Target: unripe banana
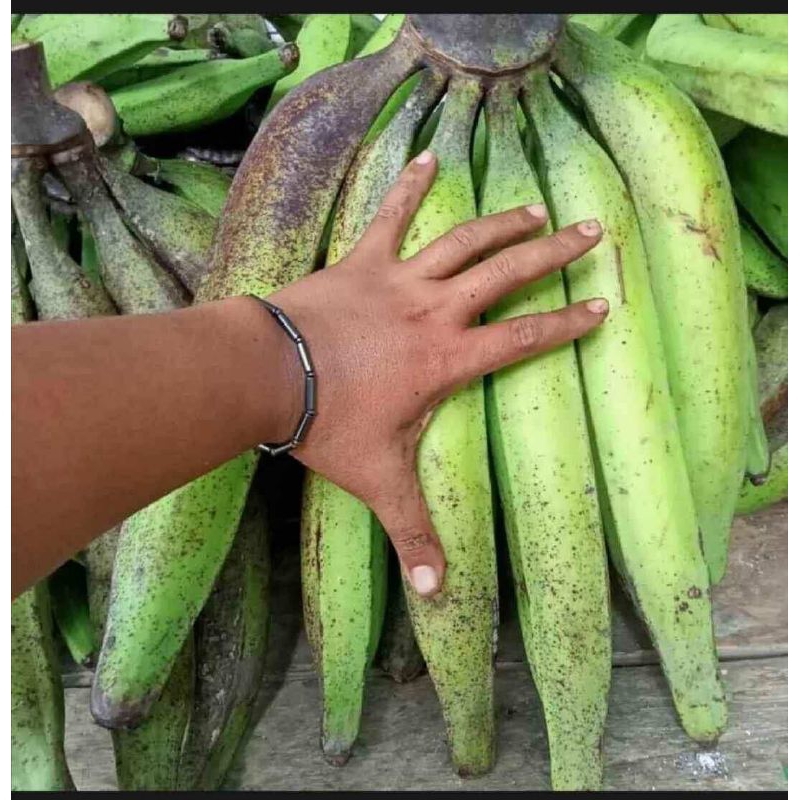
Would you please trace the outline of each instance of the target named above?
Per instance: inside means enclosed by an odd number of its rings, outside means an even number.
[[[705,23],[710,26],[754,36],[762,36],[777,41],[788,43],[788,14],[760,13],[762,14],[702,14]]]
[[[744,217],[739,217],[742,246],[744,271],[746,283],[749,289],[762,296],[774,299],[786,299],[788,295],[788,264],[764,242],[761,236]]]
[[[369,509],[359,500],[312,471],[305,478],[301,524],[301,555],[304,607],[306,627],[320,677],[322,698],[321,747],[326,760],[338,766],[347,762],[359,730],[366,672],[374,659],[384,615],[386,592],[386,536]],[[443,78],[427,71],[412,96],[376,140],[359,151],[345,181],[333,225],[327,264],[333,266],[349,254],[378,210],[382,198],[405,166],[417,131],[445,88]]]
[[[658,16],[657,14],[639,14],[616,38],[631,49],[638,58],[643,58],[645,51],[647,38]]]
[[[783,257],[788,258],[788,138],[749,128],[740,135],[725,148],[724,157],[732,188],[738,202]]]
[[[273,84],[296,67],[298,60],[298,48],[293,45],[286,45],[278,49],[247,59],[219,59],[178,68],[164,75],[112,91],[111,97],[127,134],[131,136],[142,136],[170,132],[191,131],[230,116],[243,107],[257,89]]]
[[[100,155],[98,162],[105,182],[115,200],[121,209],[127,223],[144,241],[148,242],[161,263],[194,295],[210,267],[210,251],[216,226],[216,219],[198,206],[170,193],[149,185],[137,178],[116,168]]]
[[[478,379],[439,405],[420,440],[418,468],[423,491],[446,556],[448,567],[441,593],[435,599],[423,599],[406,583],[406,594],[416,635],[443,710],[453,766],[461,776],[476,775],[490,771],[495,757],[495,730],[493,700],[493,645],[496,635],[498,604],[491,493],[485,425],[483,385]],[[443,114],[430,147],[438,157],[438,170],[435,182],[416,213],[400,253],[406,259],[439,236],[476,215],[470,164],[470,142],[482,91],[478,82],[455,78],[449,84]]]
[[[112,728],[134,728],[147,718],[153,704],[161,693],[177,655],[190,632],[193,621],[204,604],[229,549],[243,510],[255,458],[252,453],[225,464],[177,490],[132,516],[123,525],[116,553],[108,616],[92,689],[92,714],[101,725]]]
[[[156,162],[156,168],[153,177],[168,184],[177,196],[193,203],[215,218],[220,217],[232,180],[228,174],[213,165],[184,159],[161,159]]]
[[[771,441],[776,429],[785,437],[788,396],[788,304],[779,304],[771,307],[757,325],[754,332],[754,338],[758,370],[758,395],[761,410]]]
[[[725,572],[730,527],[744,465],[744,451],[748,427],[746,351],[747,316],[746,297],[736,210],[719,150],[695,106],[661,74],[631,57],[624,47],[579,26],[568,27],[556,59],[558,72],[579,94],[593,128],[598,131],[629,187],[643,236],[669,376],[704,552],[713,584],[719,581]]]
[[[749,430],[746,444],[745,463],[745,476],[754,485],[760,485],[764,483],[770,471],[770,450],[759,401],[759,378],[755,343],[751,333],[748,337],[747,355],[746,353],[749,380],[748,389]]]
[[[99,270],[104,287],[122,313],[148,313],[171,310],[188,304],[187,294],[181,285],[158,264],[142,243],[136,240],[126,227],[108,194],[97,166],[95,153],[88,151],[75,159],[57,164],[58,172],[72,195],[77,200],[79,208],[91,231],[99,261]]]
[[[520,623],[529,664],[545,713],[553,790],[598,790],[602,782],[601,748],[611,675],[611,647],[608,576],[604,541],[575,349],[571,344],[492,374],[487,389],[487,413],[492,460],[500,493],[514,577]],[[482,216],[542,201],[541,191],[523,150],[516,119],[516,86],[499,83],[487,92],[488,159],[480,206]],[[515,292],[486,314],[490,321],[555,310],[567,303],[561,273],[556,273]],[[532,102],[545,105],[541,91]]]
[[[543,79],[522,96],[538,139],[538,167],[555,225],[559,228],[595,216],[602,221],[604,233],[599,244],[566,269],[567,294],[571,303],[605,296],[611,308],[605,322],[595,331],[577,341],[591,436],[596,451],[597,485],[610,554],[648,628],[670,686],[676,709],[686,733],[700,741],[714,741],[725,727],[727,716],[724,691],[719,679],[712,624],[707,567],[704,562],[674,407],[671,400],[664,355],[639,224],[630,195],[609,156],[560,104]],[[743,452],[737,461],[741,481]]]
[[[375,35],[381,25],[381,21],[373,14],[350,14],[350,42],[347,55],[347,58],[352,58],[363,54],[364,49]]]
[[[32,159],[15,159],[12,165],[12,198],[20,230],[23,237],[32,274],[32,286],[39,319],[73,319],[96,315],[112,315],[117,313],[114,305],[101,285],[92,282],[83,271],[58,244],[47,216],[41,190],[41,180],[45,164]]]
[[[120,791],[168,791],[178,789],[178,770],[182,746],[191,714],[195,679],[194,662],[194,642],[191,632],[181,649],[162,692],[151,708],[147,719],[134,730],[120,730],[112,732],[118,787]]]
[[[742,120],[757,127],[783,135],[788,135],[788,49],[786,44],[759,37],[713,28],[704,24],[701,16],[696,14],[661,14],[647,37],[646,57],[700,105]]]
[[[262,677],[269,627],[269,544],[265,505],[255,484],[249,495],[235,539],[211,595],[196,622],[194,632],[196,651],[196,689],[190,724],[180,760],[179,786],[183,789],[218,789],[246,726],[252,718],[253,707]]]
[[[41,14],[30,20],[24,19],[14,34],[16,40],[38,41],[44,45],[50,81],[54,87],[76,80],[95,80],[132,64],[158,47],[183,38],[188,30],[185,18],[169,14]]]
[[[49,594],[46,581],[42,581],[13,600],[11,608],[11,791],[66,791],[75,789],[67,764],[64,749],[64,697],[59,665],[54,644]]]
[[[313,75],[327,68],[340,63],[346,59],[349,47],[351,31],[350,14],[311,14],[305,20],[296,40],[300,53],[299,61],[296,69],[278,81],[273,88],[265,113],[268,114],[287,93]]]
[[[97,82],[107,92],[111,92],[117,89],[149,80],[168,74],[178,68],[213,60],[220,57],[218,53],[209,49],[194,49],[182,50],[165,47],[160,47],[130,66],[116,71],[104,77]]]
[[[759,485],[754,485],[749,481],[745,481],[741,489],[736,509],[737,515],[749,514],[788,498],[788,443],[784,443],[781,447],[772,454],[772,460],[770,472],[765,482]]]
[[[54,619],[60,634],[74,662],[81,666],[88,667],[93,666],[96,646],[87,597],[85,569],[75,561],[69,560],[56,570],[47,580]]]

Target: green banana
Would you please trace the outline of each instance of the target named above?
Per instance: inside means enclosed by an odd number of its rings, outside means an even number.
[[[318,244],[345,172],[367,128],[394,87],[411,71],[404,46],[395,45],[373,56],[348,63],[333,71],[312,77],[271,115],[256,135],[234,179],[212,252],[212,270],[195,296],[198,303],[249,292],[265,296],[312,270]],[[98,661],[92,693],[92,713],[101,724],[114,727],[134,725],[144,718],[166,679],[178,651],[209,594],[234,537],[259,456],[251,450],[159,500],[126,521],[120,543],[106,633]],[[326,170],[312,170],[321,123],[335,132],[327,146]]]
[[[12,209],[11,280],[11,325],[18,324],[35,318],[35,308],[29,291],[27,279],[28,267],[27,255],[16,218]]]
[[[350,14],[350,42],[346,58],[352,58],[361,54],[363,50],[369,43],[380,27],[381,23],[374,14]]]
[[[491,493],[485,426],[482,381],[477,380],[439,405],[422,436],[418,456],[419,475],[434,525],[442,543],[448,567],[441,594],[435,599],[422,599],[406,583],[406,595],[418,643],[442,707],[453,765],[461,776],[478,775],[491,769],[495,756],[495,728],[493,708],[493,645],[496,635],[498,604]],[[443,113],[430,147],[438,156],[438,176],[415,216],[401,249],[401,257],[408,258],[439,236],[476,215],[470,163],[470,142],[482,91],[479,84],[468,79],[451,79]]]
[[[218,789],[240,740],[241,724],[236,719],[251,708],[260,684],[267,641],[269,614],[269,567],[266,510],[257,489],[252,488],[236,536],[211,594],[196,622],[194,632],[196,652],[196,688],[190,726],[180,759],[179,784],[181,789],[205,788]]]
[[[207,790],[218,789],[233,762],[239,747],[246,740],[247,734],[258,719],[254,717],[256,701],[263,677],[269,628],[269,560],[268,543],[264,536],[266,525],[265,510],[257,504],[243,522],[247,526],[250,549],[244,577],[242,605],[244,618],[241,649],[235,674],[236,680],[232,706],[226,723],[219,734],[197,783],[198,788]]]
[[[657,14],[639,14],[616,38],[621,42],[630,48],[637,57],[642,58],[644,54],[648,35],[658,16]]]
[[[118,787],[120,791],[166,791],[178,789],[178,770],[182,746],[191,715],[194,687],[194,642],[190,633],[176,660],[169,677],[160,695],[153,705],[146,720],[134,730],[116,730],[112,732]]]
[[[729,144],[724,151],[725,162],[733,191],[737,201],[782,256],[788,259],[788,138],[749,128]]]
[[[156,162],[155,172],[151,173],[152,177],[169,185],[174,193],[197,206],[215,218],[220,217],[232,180],[228,174],[213,165],[182,159],[161,159]]]
[[[751,333],[748,337],[747,357],[747,365],[749,377],[748,396],[749,422],[749,430],[746,447],[745,468],[745,475],[753,485],[760,485],[764,483],[770,471],[770,448],[760,407],[759,396],[759,378],[756,349],[753,337]]]
[[[71,560],[66,562],[49,577],[48,582],[54,619],[57,627],[74,662],[81,666],[89,667],[93,665],[95,652],[95,641],[88,604],[86,585],[85,569],[77,563]]]
[[[487,417],[492,461],[499,486],[525,649],[545,715],[553,790],[599,790],[602,782],[601,748],[611,676],[611,650],[608,576],[602,525],[594,485],[594,474],[575,350],[572,344],[491,375],[487,392]],[[488,92],[485,108],[488,137],[487,167],[479,205],[483,216],[542,201],[541,192],[524,152],[516,120],[516,86],[499,83]],[[561,274],[556,273],[509,296],[486,315],[489,321],[504,320],[526,314],[553,311],[565,305],[566,297]],[[545,99],[546,73],[532,100],[538,133],[548,140],[565,132],[547,111],[556,98]],[[566,213],[557,202],[557,213]]]
[[[349,14],[311,14],[304,21],[295,43],[301,52],[296,70],[283,77],[274,85],[265,113],[266,116],[287,93],[313,75],[329,67],[343,62],[347,56],[351,32],[351,20]]]
[[[92,714],[101,725],[112,728],[134,728],[146,718],[168,679],[173,663],[210,591],[229,548],[242,513],[256,455],[248,453],[208,473],[133,515],[123,523],[116,552],[107,620],[92,689],[91,704]]]
[[[394,551],[389,551],[387,594],[385,616],[376,656],[376,662],[380,669],[399,683],[405,683],[413,680],[425,671],[425,662],[417,644],[404,591],[399,563]]]
[[[94,639],[94,649],[98,653],[102,643],[111,590],[114,562],[121,526],[116,526],[92,541],[83,552],[86,570],[87,598]]]
[[[759,322],[754,331],[754,339],[758,372],[758,395],[762,416],[769,429],[775,426],[771,424],[779,415],[787,413],[788,387],[788,304],[773,305]]]
[[[64,697],[59,665],[55,648],[47,582],[42,581],[13,600],[11,608],[11,791],[66,791],[75,789],[64,754]]]
[[[568,27],[556,58],[557,70],[581,97],[593,129],[598,130],[629,188],[643,236],[669,376],[704,551],[712,583],[718,582],[725,572],[730,527],[744,465],[745,442],[748,428],[746,349],[747,318],[746,295],[736,211],[719,150],[695,106],[660,73],[633,58],[625,48],[580,26]]]
[[[727,715],[723,688],[718,674],[711,615],[708,572],[703,559],[689,481],[670,393],[656,310],[648,276],[645,249],[632,199],[609,156],[565,109],[559,106],[543,81],[522,96],[538,139],[538,167],[555,225],[561,227],[595,216],[602,221],[604,236],[596,248],[566,268],[567,295],[571,303],[604,296],[611,306],[607,319],[596,331],[578,340],[578,353],[596,463],[598,492],[610,554],[651,634],[684,729],[694,739],[713,742],[725,727]],[[741,482],[743,451],[737,462]],[[623,104],[619,111],[631,113]]]
[[[214,50],[200,48],[196,49],[181,50],[165,47],[160,47],[130,66],[111,73],[98,81],[99,85],[108,92],[145,81],[171,73],[176,68],[214,60],[220,57]]]
[[[17,219],[24,241],[32,275],[32,287],[39,319],[74,319],[88,316],[116,314],[116,308],[101,285],[92,282],[83,271],[58,244],[47,216],[41,191],[41,181],[44,165],[35,160],[17,159],[12,166],[12,198]]]
[[[242,108],[257,89],[272,84],[295,69],[298,61],[298,48],[292,44],[247,59],[219,59],[178,68],[164,75],[139,83],[119,88],[110,94],[127,135],[142,136],[170,132],[191,131],[225,118]]]
[[[646,45],[646,59],[655,65],[698,104],[744,121],[751,125],[786,136],[788,132],[788,49],[786,44],[755,36],[751,36],[706,26],[699,14],[661,14],[649,33]]]
[[[359,730],[366,672],[374,658],[384,614],[386,586],[386,536],[368,508],[360,501],[314,472],[306,475],[301,522],[302,579],[306,628],[320,676],[323,704],[320,745],[327,761],[340,766],[347,762]],[[362,147],[348,173],[334,220],[327,262],[333,266],[350,253],[375,214],[382,199],[404,167],[419,127],[444,90],[444,79],[428,71],[399,113],[372,144]]]
[[[17,28],[22,20],[23,14],[15,13],[11,13],[11,32],[13,33]]]
[[[372,54],[388,46],[396,37],[405,20],[405,14],[387,14],[382,21],[371,37],[357,53],[356,58],[364,57]]]
[[[635,14],[597,13],[580,13],[570,15],[571,21],[585,26],[599,34],[604,35],[610,38],[617,38],[641,15]]]
[[[740,226],[745,277],[748,288],[760,295],[774,299],[786,299],[788,295],[788,264],[764,242],[761,236],[744,217],[740,216]]]
[[[788,44],[788,14],[761,13],[763,14],[702,14],[703,20],[707,25],[725,30],[729,30],[748,35],[761,36]]]
[[[699,107],[701,114],[708,125],[716,142],[720,149],[737,136],[747,127],[744,122],[711,109]]]
[[[80,223],[81,245],[81,268],[93,283],[101,283],[100,272],[99,259],[97,255],[97,249],[89,226],[85,218],[81,218]]]
[[[210,267],[209,254],[216,226],[216,219],[195,204],[163,190],[149,185],[135,177],[117,169],[100,155],[98,163],[105,182],[112,196],[121,209],[126,221],[142,240],[147,241],[160,261],[173,273],[193,295]]]
[[[264,17],[259,14],[221,14],[217,22],[213,25],[208,34],[208,40],[218,51],[237,58],[251,58],[267,52],[276,47],[271,38]]]
[[[286,42],[295,41],[300,31],[305,20],[310,14],[293,14],[277,15],[269,14],[268,19]]]
[[[772,462],[770,472],[764,483],[755,486],[749,481],[745,481],[741,489],[736,508],[737,515],[744,514],[749,514],[788,498],[788,443],[784,443],[772,455]]]
[[[99,271],[103,285],[121,313],[151,313],[175,309],[188,303],[184,288],[156,262],[150,251],[132,235],[125,225],[107,192],[96,162],[97,157],[94,152],[88,151],[76,160],[60,162],[56,167],[72,196],[76,198],[81,213],[91,231],[99,263]]]
[[[39,41],[44,47],[47,60],[47,68],[51,83],[55,87],[76,80],[97,80],[124,67],[130,66],[158,47],[183,38],[188,30],[185,18],[169,14],[41,14],[30,20],[26,16],[13,35],[16,41]]]

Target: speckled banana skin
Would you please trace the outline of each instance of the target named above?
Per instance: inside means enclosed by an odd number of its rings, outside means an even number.
[[[644,242],[673,397],[705,555],[712,584],[720,580],[726,569],[729,534],[744,465],[745,442],[748,430],[746,348],[747,319],[746,296],[736,209],[722,159],[711,133],[694,105],[661,74],[630,56],[622,45],[609,41],[580,26],[569,26],[557,50],[556,68],[581,99],[592,125],[607,147],[631,193]]]
[[[562,227],[594,216],[603,222],[604,236],[597,246],[566,269],[567,295],[571,303],[605,296],[611,308],[605,322],[595,331],[578,340],[579,361],[595,456],[597,487],[610,554],[648,628],[670,686],[677,713],[688,735],[702,742],[715,741],[728,721],[724,689],[719,679],[711,614],[708,573],[701,549],[688,472],[682,449],[675,409],[669,391],[666,364],[637,216],[626,187],[610,158],[557,99],[545,77],[529,86],[522,100],[533,121],[537,143],[537,167],[555,226]]]

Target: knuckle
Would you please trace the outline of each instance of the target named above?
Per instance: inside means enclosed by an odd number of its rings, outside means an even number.
[[[514,262],[506,251],[500,251],[491,258],[488,263],[488,274],[492,283],[505,283],[509,281],[514,277],[516,270]]]
[[[431,538],[429,534],[425,532],[413,531],[404,531],[397,535],[395,540],[399,550],[405,553],[412,553],[417,552],[427,547],[431,542]]]
[[[452,230],[450,235],[452,243],[459,249],[465,251],[470,251],[474,248],[477,237],[475,229],[472,224],[462,224]]]
[[[568,234],[564,231],[560,230],[551,235],[550,240],[554,255],[559,259],[564,258],[568,259],[571,258],[574,248],[573,249],[572,241]]]
[[[403,211],[402,206],[396,202],[390,201],[385,201],[379,208],[376,215],[378,218],[386,220],[394,220],[400,217]]]
[[[527,350],[538,347],[543,342],[544,334],[541,321],[536,316],[523,316],[512,319],[509,326],[510,336],[513,346],[519,350]]]

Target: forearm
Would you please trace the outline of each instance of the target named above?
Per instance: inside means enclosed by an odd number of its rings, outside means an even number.
[[[12,335],[12,593],[43,576],[103,532],[143,506],[262,441],[284,440],[292,433],[302,402],[302,375],[290,343],[266,311],[250,298],[234,298],[167,314],[119,317],[15,326]]]

